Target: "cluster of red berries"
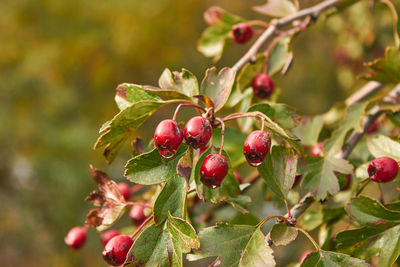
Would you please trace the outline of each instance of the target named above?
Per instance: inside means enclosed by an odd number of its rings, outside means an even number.
[[[190,119],[187,123],[183,131],[175,120],[164,120],[159,123],[155,130],[154,139],[155,144],[161,156],[167,159],[173,157],[183,140],[190,146],[203,152],[212,136],[213,126],[209,119],[199,116],[197,116]],[[203,184],[208,187],[213,188],[219,187],[227,174],[229,169],[227,159],[221,153],[222,149],[219,154],[215,153],[207,155],[202,163],[200,170],[200,179]],[[252,166],[257,166],[261,165],[270,150],[271,143],[271,139],[268,133],[260,129],[249,134],[244,143],[243,151],[248,163]]]

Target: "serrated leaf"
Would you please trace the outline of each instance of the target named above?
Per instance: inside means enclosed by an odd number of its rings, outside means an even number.
[[[396,160],[396,161],[400,161],[400,143],[397,142],[393,140],[386,136],[377,134],[378,135],[370,136],[367,139],[367,145],[368,149],[373,156],[377,158],[387,156],[385,157],[390,157]]]
[[[218,74],[215,67],[207,69],[205,76],[201,84],[200,90],[200,94],[204,94],[211,98],[212,102],[214,103],[215,111],[216,112],[224,106],[228,99],[231,92],[232,87],[235,80],[235,74],[231,68],[226,67],[221,69]]]
[[[212,263],[215,265],[219,263],[218,267],[233,266],[244,266],[248,267],[259,266],[275,266],[272,249],[268,246],[264,240],[264,236],[258,226],[220,224],[212,227],[206,228],[199,232],[200,244],[200,249],[193,254],[188,255],[188,260],[195,260],[215,256],[219,257]]]
[[[378,267],[382,267],[391,266],[396,260],[400,253],[400,225],[390,228],[385,225],[372,226],[368,226],[361,228],[342,232],[337,235],[336,239],[338,247],[341,251],[348,251],[353,255],[360,258],[368,260],[373,256],[378,255]]]
[[[172,100],[164,102],[162,101],[157,101],[141,100],[143,101],[136,102],[119,112],[110,122],[106,127],[102,128],[100,135],[94,147],[96,149],[105,146],[103,154],[109,164],[112,162],[122,145],[138,127],[144,123],[153,113],[166,104],[176,102]]]
[[[273,48],[270,53],[268,60],[267,70],[269,75],[271,76],[275,74],[281,70],[287,63],[293,55],[293,53],[290,46],[291,38],[292,37],[283,37],[285,38],[281,38]]]
[[[307,258],[303,262],[300,267],[328,267],[341,266],[364,267],[370,266],[365,261],[355,258],[349,256],[349,255],[328,251],[319,250],[321,251],[310,253]]]
[[[361,123],[363,115],[364,115],[367,104],[367,102],[359,102],[361,103],[356,103],[348,107],[346,115],[344,119],[340,124],[339,128],[333,132],[331,136],[327,141],[324,146],[324,152],[328,154],[333,155],[340,151],[345,139],[346,135],[349,131],[353,129],[356,131],[361,132],[362,130],[362,123]]]
[[[177,71],[172,72],[167,68],[166,68],[159,79],[159,84],[160,88],[165,89],[176,91],[190,97],[199,94],[199,87],[197,79],[190,71],[184,69],[180,72],[175,72]]]
[[[311,146],[316,145],[318,141],[319,135],[323,127],[323,120],[322,116],[315,116],[314,118],[310,119],[311,118],[306,118],[302,120],[300,125],[293,129],[292,130],[292,131],[297,137],[301,139],[302,144]]]
[[[364,78],[385,83],[400,83],[400,52],[397,48],[393,47],[387,47],[383,58],[380,58],[372,62],[367,63],[366,66],[370,68],[372,71],[363,75]]]
[[[346,212],[353,218],[361,224],[373,224],[375,225],[380,224],[384,224],[389,222],[393,222],[400,223],[400,212],[394,211],[389,210],[383,206],[380,202],[371,198],[365,196],[361,196],[352,199],[350,203],[348,203],[345,207]]]
[[[286,224],[275,224],[272,229],[270,233],[271,240],[272,240],[275,246],[285,246],[289,244],[294,241],[297,237],[298,233],[298,230],[294,227],[287,226]]]
[[[163,188],[157,198],[154,205],[153,211],[155,224],[158,225],[164,222],[167,218],[169,213],[173,216],[178,217],[183,217],[185,208],[186,194],[186,183],[183,177],[182,177],[177,174],[175,174],[166,182]]]
[[[181,144],[176,154],[172,159],[166,160],[161,157],[155,147],[152,151],[134,157],[130,159],[127,163],[125,167],[125,177],[129,180],[135,183],[147,185],[157,184],[168,180],[172,177],[174,177],[177,172],[176,170],[179,159],[183,156],[187,149],[187,147],[185,144]]]
[[[126,266],[134,267],[135,266],[144,266],[148,267],[159,266],[182,266],[182,253],[189,253],[191,249],[195,249],[199,247],[199,240],[193,227],[189,223],[182,219],[175,217],[169,215],[168,219],[163,224],[156,226],[154,223],[144,230],[135,241],[127,257]]]
[[[278,197],[282,199],[286,199],[289,191],[292,188],[296,174],[297,162],[297,156],[292,149],[281,146],[274,146],[271,151],[267,156],[263,164],[258,167],[258,170],[261,176],[269,187]]]
[[[289,0],[267,0],[266,4],[252,7],[253,10],[259,13],[274,17],[283,17],[296,13],[297,9],[293,2]]]
[[[249,108],[248,112],[258,111],[264,114],[280,125],[283,129],[291,129],[295,127],[299,122],[299,116],[296,112],[295,109],[285,104],[273,103],[272,102],[267,104],[268,103],[256,104]]]
[[[304,189],[309,190],[315,195],[318,200],[321,200],[326,198],[328,194],[335,195],[340,189],[338,181],[335,172],[350,174],[353,170],[353,166],[346,160],[333,157],[333,156],[328,155],[323,158],[313,158],[308,159],[307,165],[305,168],[305,173],[303,178],[301,184]]]
[[[116,91],[115,100],[120,110],[122,110],[126,108],[134,103],[144,100],[153,101],[169,100],[176,99],[189,100],[191,95],[187,95],[180,91],[175,88],[165,88],[161,89],[156,87],[128,83],[124,83],[117,86]]]

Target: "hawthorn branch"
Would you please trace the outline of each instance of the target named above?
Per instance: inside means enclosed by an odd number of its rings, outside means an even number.
[[[292,22],[309,16],[315,21],[322,13],[328,9],[337,5],[342,0],[326,0],[309,8],[307,8],[299,11],[293,14],[279,19],[275,19],[271,21],[269,27],[264,31],[247,52],[243,57],[239,59],[235,65],[231,68],[235,73],[244,66],[248,62],[252,60],[265,42],[273,35],[276,33],[276,30]]]

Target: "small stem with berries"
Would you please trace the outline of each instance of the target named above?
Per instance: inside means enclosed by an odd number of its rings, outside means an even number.
[[[173,116],[172,120],[174,120],[175,121],[179,111],[182,107],[193,107],[198,109],[202,111],[203,112],[207,112],[205,111],[207,110],[202,107],[196,104],[190,103],[185,103],[183,104],[179,104],[176,109]]]
[[[224,144],[225,130],[225,125],[223,120],[222,119],[217,117],[216,120],[220,122],[221,126],[221,143],[219,153],[219,155],[222,155],[223,148]]]

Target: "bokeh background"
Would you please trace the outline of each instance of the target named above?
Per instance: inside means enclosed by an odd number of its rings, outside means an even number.
[[[250,6],[266,2],[261,0],[113,0],[103,1],[81,0],[8,0],[0,1],[0,246],[0,266],[106,266],[100,255],[102,247],[95,231],[89,231],[89,240],[84,249],[75,253],[65,246],[63,238],[72,226],[82,224],[92,204],[83,202],[85,196],[95,187],[89,175],[89,163],[104,170],[117,181],[123,181],[123,165],[127,159],[124,153],[110,166],[106,166],[100,151],[93,151],[99,127],[118,111],[113,99],[116,86],[123,82],[157,85],[158,78],[165,67],[175,70],[189,68],[201,81],[204,71],[214,63],[196,51],[196,42],[205,26],[202,15],[208,6],[217,5],[246,18],[269,19],[251,11]],[[277,77],[283,93],[280,100],[295,107],[300,114],[313,114],[325,112],[333,105],[342,100],[363,83],[356,78],[365,70],[362,63],[384,54],[384,46],[392,44],[392,17],[385,6],[379,5],[372,9],[369,1],[363,1],[340,15],[331,16],[326,22],[318,23],[297,37],[293,43],[295,60],[291,70],[285,77]],[[231,44],[217,67],[230,66],[246,51],[247,46],[241,47]],[[155,125],[148,123],[140,129],[142,135],[150,140]],[[300,256],[300,251],[287,256],[286,262]],[[305,0],[300,2],[302,6],[308,6],[319,1]]]

